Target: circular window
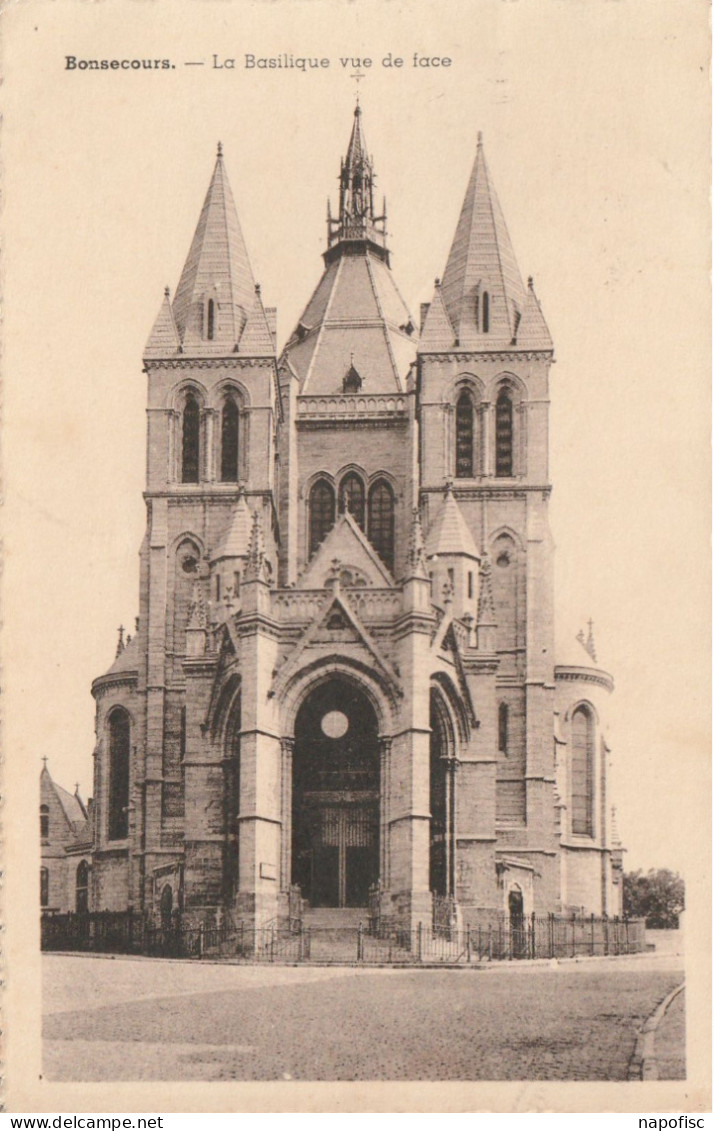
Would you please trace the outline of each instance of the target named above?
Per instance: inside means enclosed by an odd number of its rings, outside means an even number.
[[[188,573],[192,573],[196,572],[198,565],[198,560],[193,556],[189,555],[184,557],[181,564],[184,572]]]
[[[321,721],[321,729],[326,736],[335,739],[343,737],[347,732],[349,725],[349,721],[346,715],[340,711],[334,710],[325,714]]]
[[[502,568],[505,568],[509,566],[511,561],[510,556],[508,552],[502,552],[497,559],[497,565]]]

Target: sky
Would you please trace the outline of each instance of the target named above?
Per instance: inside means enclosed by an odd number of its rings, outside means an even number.
[[[279,341],[284,342],[321,275],[327,194],[333,199],[358,89],[366,138],[387,203],[393,273],[415,319],[444,269],[480,131],[523,277],[532,274],[556,346],[551,385],[551,522],[556,545],[556,603],[560,636],[571,638],[593,617],[599,662],[615,677],[611,727],[612,780],[628,868],[667,866],[695,875],[709,855],[709,433],[708,8],[696,0],[496,0],[429,2],[211,2],[145,4],[118,0],[110,5],[35,3],[6,13],[4,470],[5,496],[4,644],[6,749],[29,785],[19,802],[31,815],[42,756],[60,784],[92,794],[93,706],[90,681],[111,666],[120,623],[131,630],[138,610],[138,551],[144,529],[145,381],[140,358],[166,285],[177,286],[220,142],[254,271],[267,305],[277,306]],[[149,70],[67,71],[65,57],[168,59],[174,66]],[[245,68],[245,56],[330,59],[327,69]],[[355,57],[373,59],[359,82],[353,77]],[[390,53],[404,59],[403,67],[382,65]]]

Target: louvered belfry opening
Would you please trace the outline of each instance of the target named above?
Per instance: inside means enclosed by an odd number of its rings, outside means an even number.
[[[511,396],[508,390],[502,389],[498,396],[496,404],[496,475],[502,477],[509,477],[513,475],[513,406]]]
[[[474,448],[475,429],[474,424],[474,408],[471,396],[467,390],[463,390],[458,399],[456,407],[456,478],[473,478],[475,469]]]

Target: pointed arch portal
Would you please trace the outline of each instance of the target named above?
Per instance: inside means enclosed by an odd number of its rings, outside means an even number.
[[[379,794],[380,764],[377,714],[365,693],[348,680],[334,677],[309,693],[296,718],[293,764],[292,821],[292,882],[300,887],[303,897],[314,906],[361,907],[368,904],[370,886],[378,880],[379,856]]]

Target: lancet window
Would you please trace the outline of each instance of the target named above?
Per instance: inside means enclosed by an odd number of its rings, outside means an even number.
[[[470,393],[464,389],[457,400],[455,418],[455,449],[456,455],[455,468],[456,478],[473,478],[475,471],[475,440],[476,436],[474,404]]]
[[[109,717],[109,787],[108,810],[108,839],[113,840],[125,838],[128,834],[129,774],[130,750],[130,719],[128,713],[121,708],[116,708]]]
[[[593,836],[594,830],[593,812],[594,808],[594,722],[592,713],[585,705],[577,708],[573,714],[571,728],[572,750],[571,773],[571,801],[572,833],[580,835]]]
[[[193,394],[188,392],[184,405],[182,421],[182,471],[181,478],[183,483],[197,483],[199,479],[200,453],[200,411],[198,402]]]
[[[370,489],[369,498],[368,537],[382,560],[391,571],[394,567],[394,529],[395,525],[394,510],[394,495],[391,487],[386,480],[380,479],[375,482]]]
[[[514,472],[514,441],[513,418],[513,405],[509,389],[502,389],[498,396],[496,404],[496,475],[500,477],[511,477]]]
[[[239,456],[240,452],[239,435],[240,415],[239,408],[234,398],[229,395],[224,401],[221,413],[221,482],[237,482],[239,478]]]
[[[316,551],[335,522],[335,495],[333,485],[324,479],[319,479],[313,486],[310,493],[309,510],[309,552],[310,556]]]
[[[365,510],[365,494],[363,482],[356,473],[351,472],[343,477],[340,487],[339,498],[340,512],[348,512],[359,526],[364,530]]]

